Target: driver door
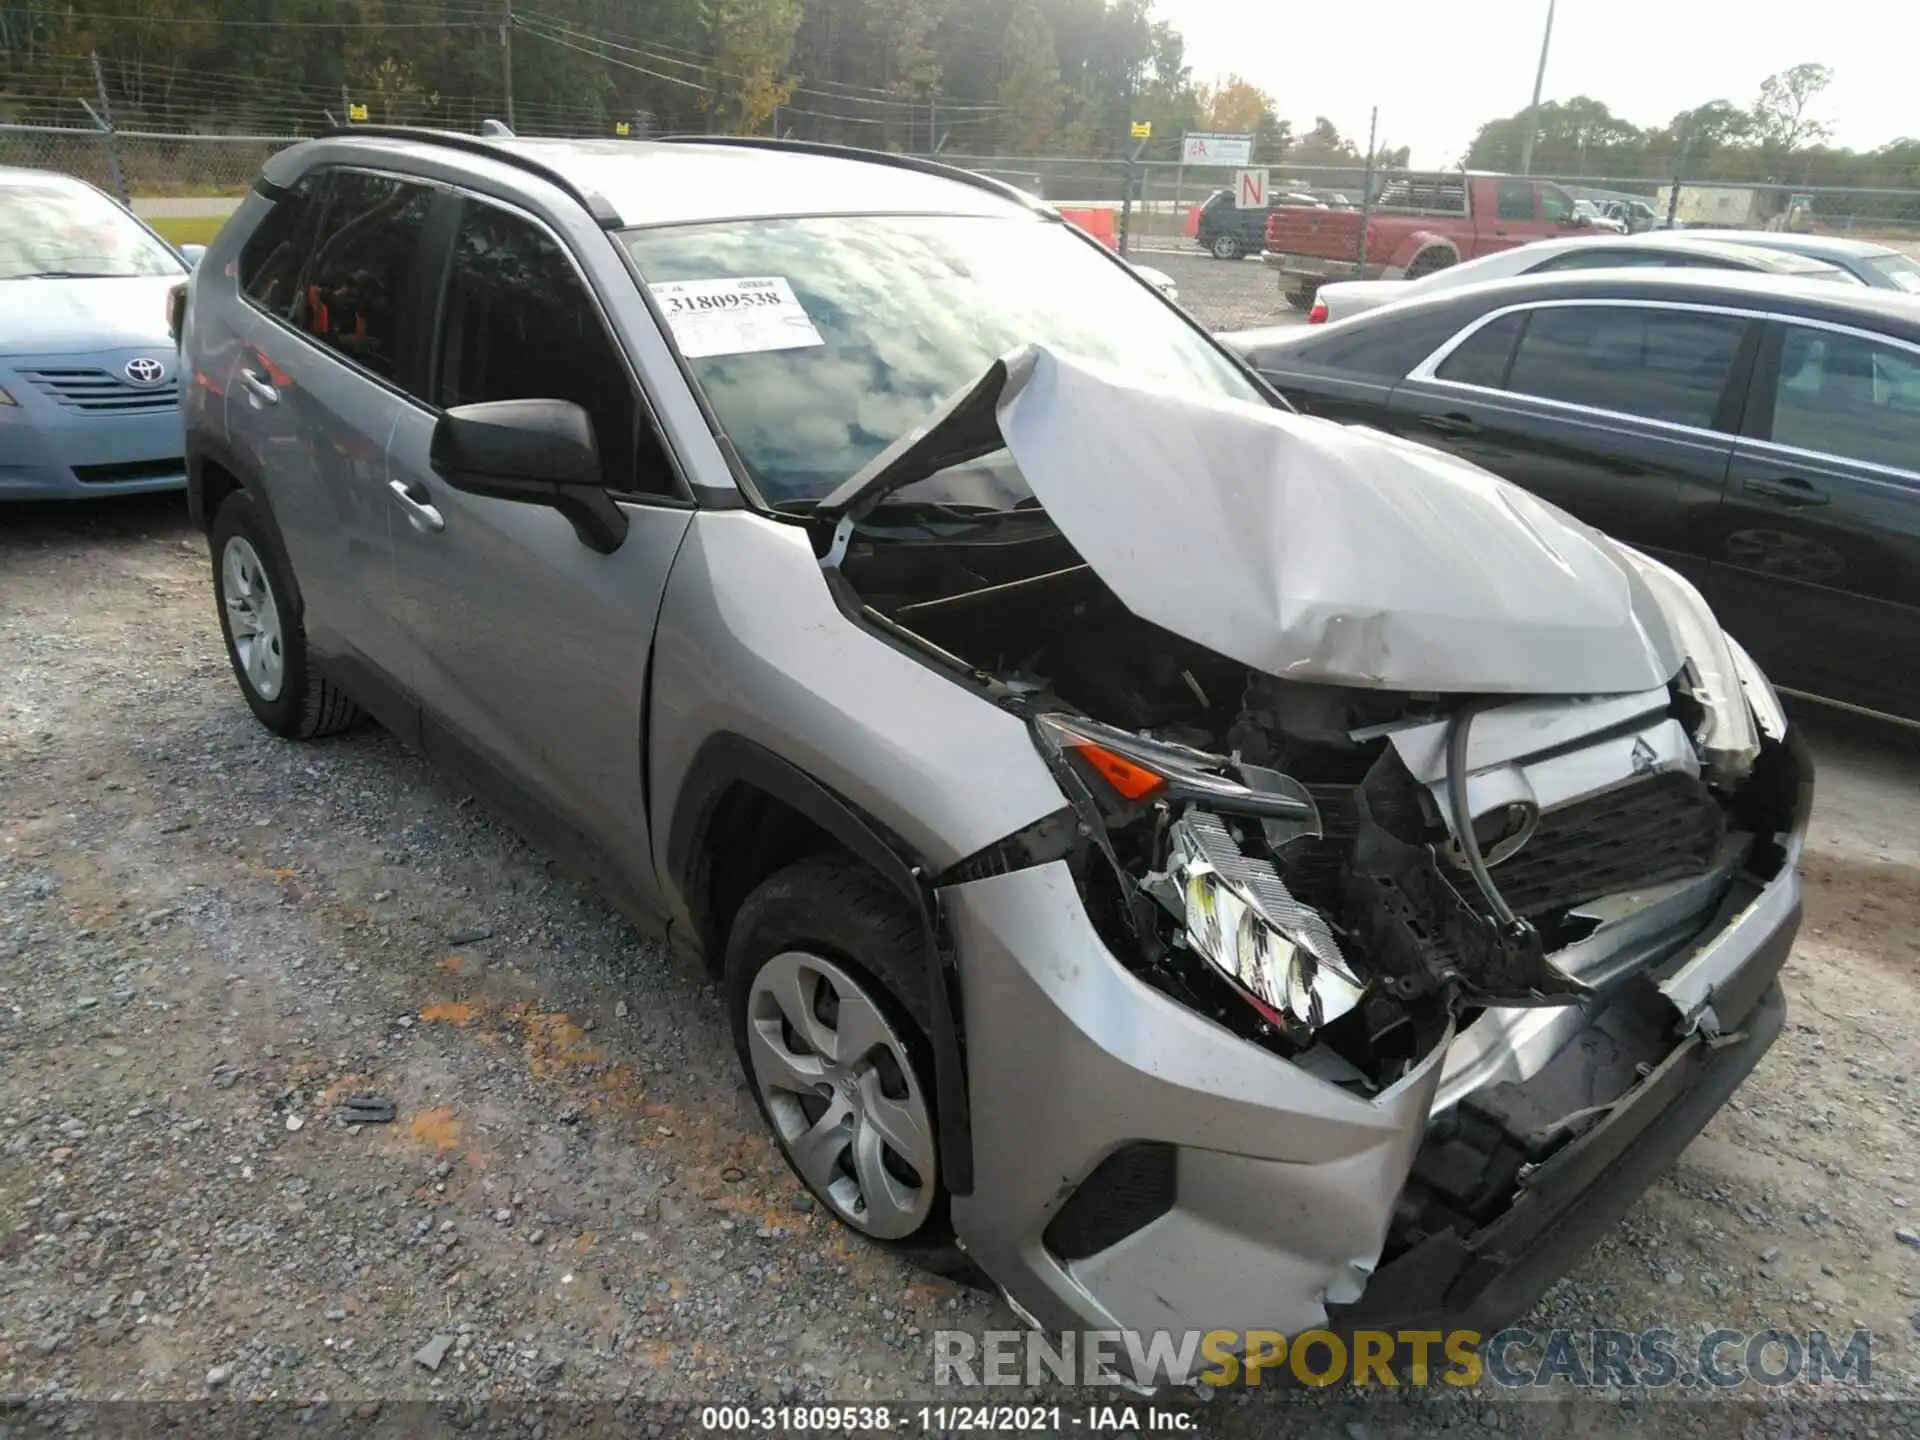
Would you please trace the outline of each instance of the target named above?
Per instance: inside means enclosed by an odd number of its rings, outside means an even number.
[[[425,748],[436,764],[468,780],[543,842],[644,903],[653,898],[641,746],[650,645],[666,579],[693,512],[586,273],[557,232],[530,215],[478,197],[456,197],[426,409],[406,415],[386,455],[399,608],[411,687],[421,703]],[[465,494],[449,486],[429,463],[434,426],[444,407],[534,397],[575,402],[592,418],[606,483],[629,520],[627,537],[610,555],[590,549],[561,515],[548,507]]]

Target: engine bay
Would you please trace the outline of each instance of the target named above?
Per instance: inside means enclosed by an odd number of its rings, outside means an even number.
[[[1737,866],[1777,824],[1761,784],[1702,762],[1700,707],[1684,684],[1636,695],[1583,699],[1444,695],[1295,682],[1254,671],[1135,616],[1042,518],[856,538],[831,580],[847,603],[897,643],[919,647],[1029,722],[1081,821],[1065,855],[1093,919],[1122,963],[1187,1006],[1335,1084],[1377,1094],[1485,1007],[1579,1004],[1594,993],[1551,958],[1595,929],[1594,902]]]

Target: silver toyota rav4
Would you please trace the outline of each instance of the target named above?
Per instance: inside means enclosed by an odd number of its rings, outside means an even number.
[[[371,714],[714,968],[752,1090],[793,1169],[847,1226],[930,1263],[978,1267],[1029,1321],[1053,1329],[1275,1329],[1427,1322],[1491,1326],[1526,1309],[1707,1122],[1778,1034],[1812,773],[1770,687],[1684,577],[1466,463],[1380,434],[1301,417],[1124,263],[1017,191],[924,161],[771,141],[557,143],[362,129],[279,153],[198,270],[183,317],[192,513],[210,536],[217,607],[245,702],[278,735],[313,738]]]

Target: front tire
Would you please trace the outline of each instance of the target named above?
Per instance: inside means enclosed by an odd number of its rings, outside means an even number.
[[[759,1108],[793,1170],[834,1216],[862,1235],[943,1273],[960,1273],[967,1264],[955,1245],[939,1158],[932,1052],[927,1038],[926,963],[919,920],[905,900],[875,874],[845,859],[822,857],[802,861],[765,880],[744,902],[731,929],[726,950],[725,981],[736,1045]]]
[[[1224,261],[1231,261],[1239,259],[1243,253],[1241,245],[1237,237],[1231,234],[1221,234],[1213,240],[1209,248],[1213,258]]]
[[[229,659],[245,700],[263,726],[286,739],[309,739],[346,729],[363,717],[355,702],[311,667],[303,624],[284,558],[253,497],[237,489],[221,503],[210,533],[216,603]]]

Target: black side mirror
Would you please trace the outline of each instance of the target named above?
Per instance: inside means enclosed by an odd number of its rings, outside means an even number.
[[[496,499],[549,506],[568,519],[582,543],[602,554],[612,553],[626,539],[627,517],[607,494],[591,419],[579,405],[562,400],[532,399],[471,404],[446,410],[437,423],[431,440],[430,464],[455,490]]]

